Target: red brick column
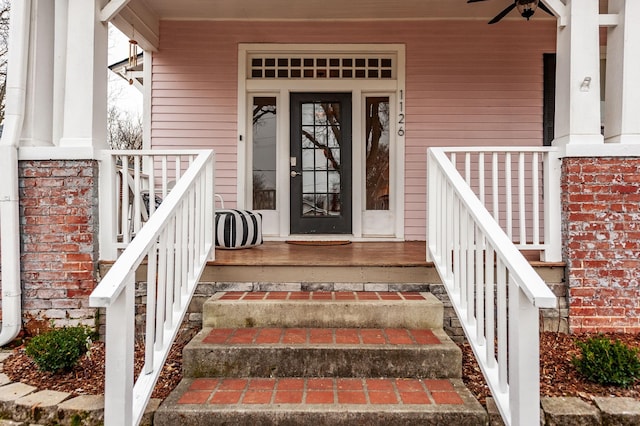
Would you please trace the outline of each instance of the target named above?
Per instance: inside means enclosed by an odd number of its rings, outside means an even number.
[[[569,323],[571,332],[640,332],[640,158],[564,158],[562,168],[562,210],[563,256],[567,264],[567,278],[569,282]]]
[[[89,307],[88,298],[96,283],[96,266],[98,258],[98,162],[90,160],[66,161],[21,161],[19,165],[22,267],[23,313],[26,328],[40,328],[51,321],[56,326],[84,324],[95,326],[95,310]]]

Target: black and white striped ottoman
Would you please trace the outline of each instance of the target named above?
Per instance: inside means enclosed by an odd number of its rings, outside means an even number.
[[[262,217],[260,213],[247,210],[229,209],[216,210],[215,217],[215,244],[217,248],[226,249],[237,249],[253,247],[263,243],[262,234]]]

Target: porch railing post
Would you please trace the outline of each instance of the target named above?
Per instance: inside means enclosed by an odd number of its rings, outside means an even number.
[[[429,152],[427,155],[427,202],[427,233],[426,237],[427,243],[427,247],[431,244],[435,244],[437,228],[436,217],[436,192],[438,189],[435,180],[436,179],[435,166],[431,158],[431,154]],[[434,260],[430,254],[430,250],[426,250],[426,262],[433,262]]]
[[[540,402],[539,369],[531,367],[539,365],[539,327],[538,308],[531,303],[525,294],[513,280],[508,279],[509,291],[509,356],[509,395],[511,414],[511,425],[528,426],[538,426],[540,422]]]
[[[116,193],[117,179],[117,175],[115,172],[115,157],[103,151],[100,163],[99,192],[99,213],[100,229],[99,233],[100,237],[100,259],[107,260],[115,260],[117,257],[117,250],[116,246],[117,238],[117,197]]]
[[[205,222],[204,227],[205,233],[204,242],[206,246],[210,245],[213,247],[209,256],[209,260],[214,261],[215,257],[214,232],[215,228],[215,185],[214,181],[215,169],[215,156],[212,156],[210,163],[206,168],[205,173],[206,191],[210,196],[205,197],[205,213],[204,218]]]
[[[107,310],[106,325],[106,345],[105,376],[105,425],[131,425],[133,416],[133,405],[132,401],[134,372],[134,278],[135,270],[128,275],[127,282],[119,296]]]
[[[561,219],[561,172],[560,168],[561,164],[558,152],[554,150],[546,153],[547,158],[544,165],[544,242],[546,247],[541,254],[541,260],[547,262],[558,262],[562,260]]]

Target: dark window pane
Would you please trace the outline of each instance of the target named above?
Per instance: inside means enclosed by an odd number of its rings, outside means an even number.
[[[276,207],[276,126],[277,122],[276,115],[276,97],[255,97],[253,104],[253,131],[252,138],[253,160],[253,209],[260,210],[274,210]]]
[[[286,58],[279,58],[278,61],[278,66],[280,67],[284,67],[288,66],[288,59]]]
[[[253,58],[251,63],[252,67],[261,67],[262,65],[262,58]]]
[[[262,71],[259,69],[253,69],[251,73],[252,78],[261,78],[262,76]]]
[[[268,69],[266,70],[265,71],[265,77],[271,78],[275,77],[275,70],[273,69]]]
[[[382,59],[381,62],[382,67],[389,68],[393,67],[392,66],[392,60],[388,58],[384,58],[386,59]]]
[[[291,66],[293,67],[297,67],[301,66],[301,59],[299,58],[292,58],[291,61]]]
[[[275,66],[275,58],[268,58],[266,59],[265,60],[265,66]]]
[[[366,133],[366,167],[365,171],[366,189],[366,210],[389,210],[389,193],[390,189],[389,166],[389,148],[390,144],[389,125],[389,97],[366,97],[365,121]]]
[[[363,67],[367,64],[366,63],[365,59],[361,58],[360,59],[356,59],[355,62],[356,67]]]

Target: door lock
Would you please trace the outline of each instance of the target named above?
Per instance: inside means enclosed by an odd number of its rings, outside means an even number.
[[[301,173],[296,171],[291,171],[290,174],[291,177],[293,178],[297,176],[301,175]]]

